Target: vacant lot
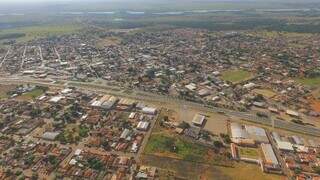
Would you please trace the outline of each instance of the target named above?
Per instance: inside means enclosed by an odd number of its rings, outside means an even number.
[[[14,85],[0,85],[0,99],[3,99],[8,97],[7,92],[9,92],[9,91],[14,89],[16,86]]]
[[[224,167],[225,168],[220,167],[216,167],[226,176],[231,178],[229,179],[240,180],[247,180],[251,179],[262,180],[277,180],[286,179],[286,177],[285,176],[275,175],[271,174],[263,173],[258,165],[249,163],[239,162],[241,163],[236,163],[234,168],[230,168]]]
[[[98,41],[97,43],[97,47],[104,48],[102,47],[111,46],[116,46],[120,44],[121,43],[121,39],[118,37],[107,37],[105,38],[104,38]]]
[[[231,180],[247,180],[251,179],[264,180],[277,180],[286,179],[286,177],[277,175],[263,173],[258,165],[255,164],[245,163],[244,162],[234,163],[234,167],[210,166],[204,164],[178,160],[166,157],[162,157],[150,155],[142,155],[141,162],[146,165],[155,166],[161,169],[170,171],[175,173],[178,177],[182,177],[188,179],[198,180],[202,179],[206,179]],[[169,179],[164,177],[163,177],[163,179]]]
[[[222,79],[226,81],[229,81],[233,83],[239,83],[243,81],[245,81],[253,77],[253,74],[247,71],[241,70],[227,70],[229,71],[224,71],[222,74]]]
[[[191,161],[196,162],[202,162],[207,150],[203,147],[183,139],[182,138],[174,137],[165,134],[159,133],[157,134],[152,134],[146,147],[145,152],[147,154],[153,154],[163,156],[171,157],[179,159]]]
[[[320,112],[320,100],[312,99],[311,101],[310,99],[311,107],[312,109],[317,112]]]
[[[255,89],[252,91],[258,94],[260,94],[267,98],[271,98],[275,96],[276,94],[273,90],[267,89]]]

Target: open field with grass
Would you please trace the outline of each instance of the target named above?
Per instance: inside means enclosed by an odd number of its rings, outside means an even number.
[[[188,141],[181,138],[175,137],[160,133],[156,134],[152,134],[146,147],[145,152],[147,154],[154,154],[162,156],[166,156],[184,160],[187,160],[197,162],[201,162],[205,160],[204,158],[206,154],[207,149],[201,146],[200,146]]]
[[[269,89],[255,89],[252,91],[258,94],[260,94],[267,98],[271,98],[275,96],[276,94],[273,90]]]
[[[10,36],[12,36],[12,40],[16,38],[17,41],[25,41],[32,40],[32,39],[45,37],[59,35],[74,33],[80,30],[81,30],[82,26],[78,24],[61,24],[57,25],[46,25],[30,26],[10,29],[0,30],[0,37],[9,37],[6,39],[11,39]]]
[[[179,177],[196,180],[200,179],[204,179],[235,180],[246,180],[250,179],[265,180],[285,180],[286,178],[285,176],[281,176],[277,175],[263,173],[258,165],[254,164],[247,163],[241,162],[234,163],[234,167],[211,166],[204,164],[185,161],[178,160],[166,157],[162,157],[150,155],[143,155],[141,160],[143,164],[149,165],[151,166],[155,166],[163,170],[169,171],[176,174]]]
[[[229,81],[233,83],[239,83],[243,81],[245,81],[253,77],[253,74],[250,72],[242,70],[228,70],[223,72],[222,73],[222,79],[226,81]]]
[[[263,173],[258,165],[249,163],[239,162],[240,163],[235,163],[235,167],[234,168],[230,168],[224,167],[226,168],[218,167],[217,168],[224,176],[229,177],[231,178],[229,179],[240,180],[246,180],[250,179],[263,180],[285,180],[286,178],[287,177],[278,175]]]
[[[97,47],[104,48],[102,47],[109,46],[116,46],[120,44],[121,43],[121,39],[118,37],[112,36],[114,37],[107,37],[102,39],[97,42]]]
[[[23,94],[22,95],[17,97],[17,99],[24,100],[31,100],[36,98],[42,95],[45,91],[43,88],[36,87],[35,89],[29,92],[27,92]]]
[[[297,82],[302,84],[306,86],[308,86],[314,88],[319,87],[320,85],[320,77],[315,77],[317,78],[302,78],[296,79]]]
[[[240,157],[255,159],[259,159],[260,155],[259,149],[257,148],[242,147],[238,146],[238,150]]]

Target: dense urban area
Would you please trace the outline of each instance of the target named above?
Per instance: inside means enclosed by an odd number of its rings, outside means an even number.
[[[228,179],[245,180],[251,179],[272,180],[282,179],[311,180],[320,179],[320,34],[318,22],[320,11],[315,2],[314,7],[289,9],[283,4],[277,9],[271,9],[267,6],[241,9],[202,10],[203,6],[191,10],[186,7],[193,3],[194,7],[201,6],[193,1],[180,11],[161,11],[139,8],[117,11],[75,11],[66,5],[67,10],[59,13],[48,11],[46,15],[38,15],[30,13],[10,13],[0,8],[0,179],[9,180],[79,179],[102,180],[172,180],[177,179],[194,180]]]

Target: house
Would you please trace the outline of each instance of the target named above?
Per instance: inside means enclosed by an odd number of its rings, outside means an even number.
[[[192,83],[189,84],[184,87],[186,88],[191,91],[192,91],[196,90],[197,86],[196,88],[196,84]]]
[[[278,114],[279,112],[280,111],[276,108],[272,107],[268,107],[268,109],[270,112]]]
[[[298,118],[299,117],[299,113],[295,111],[291,110],[286,110],[286,114],[288,114],[290,116]]]
[[[156,108],[148,107],[143,107],[141,111],[146,114],[155,115],[157,113],[157,109]]]
[[[137,126],[137,129],[143,131],[147,131],[149,127],[150,123],[149,122],[141,121],[140,121]]]
[[[48,101],[52,103],[57,103],[66,97],[62,96],[55,96],[53,97]]]

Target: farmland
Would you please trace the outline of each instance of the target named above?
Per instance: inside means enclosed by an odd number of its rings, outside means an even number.
[[[28,41],[37,38],[39,38],[51,36],[60,35],[73,33],[79,31],[82,27],[78,24],[58,24],[56,25],[44,25],[30,26],[22,27],[11,29],[0,30],[0,40],[13,39],[15,39],[19,41]]]

